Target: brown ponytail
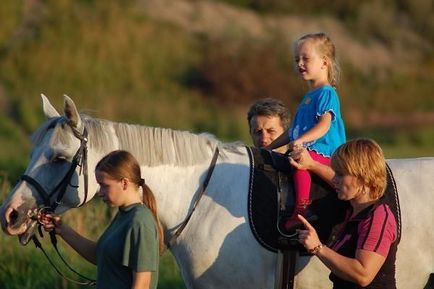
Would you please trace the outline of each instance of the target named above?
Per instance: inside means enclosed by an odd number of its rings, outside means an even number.
[[[141,187],[142,185],[143,193],[143,202],[151,211],[153,215],[158,229],[159,235],[159,249],[160,255],[163,253],[164,249],[164,235],[162,226],[160,220],[158,216],[156,201],[153,193],[149,187],[143,182],[142,181]]]

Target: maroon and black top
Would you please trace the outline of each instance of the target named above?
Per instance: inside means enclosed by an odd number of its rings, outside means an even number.
[[[397,245],[397,226],[395,217],[388,205],[381,202],[379,202],[363,210],[356,216],[350,219],[351,212],[349,212],[336,239],[330,244],[330,248],[342,255],[351,258],[355,258],[356,250],[364,250],[374,252],[385,257],[386,259],[373,281],[366,287],[362,287],[354,283],[342,279],[331,272],[330,279],[336,289],[352,289],[365,288],[374,289],[378,288],[387,289],[396,289],[395,268],[395,264]]]

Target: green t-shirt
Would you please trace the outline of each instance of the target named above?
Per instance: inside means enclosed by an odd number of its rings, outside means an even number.
[[[159,241],[158,230],[155,221],[151,212],[146,206],[139,204],[134,204],[124,208],[120,208],[116,216],[97,242],[97,289],[129,289],[132,287],[133,275],[133,271],[140,272],[152,272],[151,289],[157,288],[158,278],[159,252]]]

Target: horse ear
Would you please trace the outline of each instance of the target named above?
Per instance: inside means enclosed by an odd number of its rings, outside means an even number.
[[[41,94],[42,101],[44,114],[47,118],[51,118],[60,116],[60,115],[57,111],[52,105],[48,99],[44,94]]]
[[[66,95],[64,95],[64,111],[65,115],[72,126],[76,128],[80,128],[81,124],[81,118],[75,105],[72,99]]]

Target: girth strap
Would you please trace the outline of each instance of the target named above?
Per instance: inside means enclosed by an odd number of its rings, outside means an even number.
[[[278,272],[276,273],[280,274],[276,280],[275,289],[294,289],[295,267],[296,261],[297,251],[293,249],[284,249],[278,251],[278,264],[277,268]]]

